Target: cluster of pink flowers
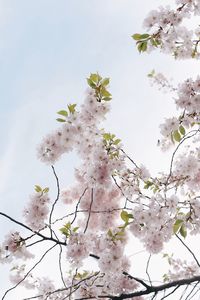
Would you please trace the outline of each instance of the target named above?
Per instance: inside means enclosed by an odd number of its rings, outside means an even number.
[[[198,117],[196,121],[198,122],[199,120],[200,106],[200,77],[198,76],[195,81],[191,78],[187,79],[184,83],[180,84],[178,88],[178,97],[175,102],[177,106],[177,108],[180,108],[185,110],[187,114],[191,115],[191,117],[193,117],[193,122],[195,122],[195,118],[194,117]]]
[[[45,226],[45,220],[46,220],[49,213],[49,207],[50,199],[48,195],[49,194],[42,191],[38,191],[40,192],[36,192],[30,196],[30,198],[29,202],[27,206],[24,210],[24,216],[26,223],[32,230],[37,231]]]
[[[16,259],[16,258],[25,260],[33,257],[33,255],[27,250],[24,239],[21,237],[19,232],[16,232],[12,231],[6,235],[3,243],[2,244],[0,248],[0,261],[3,263],[7,262],[6,263],[10,262],[14,259]]]
[[[164,249],[164,244],[170,240],[174,234],[182,230],[183,234],[188,230],[195,235],[198,231],[200,221],[199,217],[200,205],[194,194],[199,188],[200,169],[198,154],[193,148],[182,156],[178,156],[173,162],[173,167],[170,174],[162,174],[158,177],[152,178],[147,168],[143,165],[139,166],[126,155],[119,140],[115,136],[99,129],[100,124],[109,108],[108,103],[95,100],[96,96],[92,89],[89,89],[80,111],[75,111],[67,116],[66,120],[60,129],[45,138],[38,148],[38,155],[43,162],[53,164],[64,153],[75,149],[81,158],[81,166],[75,170],[76,185],[61,191],[61,197],[64,203],[73,208],[74,213],[70,216],[77,227],[72,228],[70,223],[69,227],[61,230],[66,244],[66,256],[72,270],[71,274],[66,280],[68,287],[57,289],[49,279],[41,280],[29,275],[26,285],[37,290],[38,294],[53,300],[60,299],[70,292],[70,285],[77,284],[77,290],[73,292],[76,297],[98,297],[101,293],[119,295],[122,291],[126,293],[134,291],[140,286],[137,281],[126,275],[130,268],[130,261],[125,254],[126,245],[128,245],[128,231],[142,242],[147,251],[153,254],[159,253]],[[189,116],[194,121],[199,113],[195,103],[192,109],[187,101],[184,107],[180,99],[189,95],[193,100],[194,94],[198,94],[198,78],[197,81],[188,81],[179,86],[178,91],[179,99],[175,100],[177,106],[185,112],[178,118],[169,118],[160,126],[162,135],[168,140],[177,131],[185,135],[184,125],[187,129],[192,126],[192,121],[188,126],[185,121]],[[50,201],[47,187],[43,190],[36,185],[36,192],[31,196],[28,204],[24,211],[26,223],[33,231],[38,231],[45,227],[50,210]],[[6,251],[22,258],[29,256],[24,241],[17,232],[7,236],[1,250],[1,258],[5,257]],[[97,259],[97,273],[89,273],[84,279],[76,274],[77,269],[85,266],[85,260],[91,256]],[[14,268],[14,273],[11,277],[12,282],[23,280],[24,268]],[[182,211],[182,203],[179,199],[185,197],[187,192],[187,202],[184,198],[184,208]],[[180,185],[185,187],[182,194],[178,194]],[[79,209],[82,214],[77,214]]]
[[[131,261],[126,255],[126,248],[129,244],[130,233],[140,240],[148,252],[152,254],[161,253],[165,244],[176,234],[180,234],[184,239],[188,232],[195,234],[199,233],[200,223],[200,202],[198,194],[200,186],[200,148],[199,144],[200,88],[200,77],[195,80],[189,79],[179,85],[177,89],[173,88],[162,74],[151,73],[150,77],[162,87],[167,88],[176,93],[175,102],[177,109],[181,110],[181,114],[177,117],[166,118],[164,123],[159,126],[163,138],[160,142],[163,149],[174,146],[175,150],[172,155],[169,172],[165,173],[159,173],[158,177],[153,178],[145,166],[136,164],[124,151],[120,140],[113,134],[108,133],[101,128],[101,124],[110,108],[109,102],[110,94],[107,90],[108,78],[103,79],[97,74],[92,74],[88,80],[89,85],[84,102],[78,111],[75,104],[68,106],[69,111],[63,110],[57,113],[63,117],[56,120],[62,122],[62,126],[44,138],[37,150],[38,158],[47,165],[52,165],[61,158],[63,154],[75,150],[81,159],[81,164],[75,171],[75,184],[60,191],[57,176],[55,172],[58,191],[58,197],[52,205],[48,193],[48,188],[43,189],[38,185],[24,210],[24,216],[27,230],[35,231],[34,238],[39,237],[53,242],[57,246],[63,247],[70,269],[69,275],[66,279],[61,270],[62,284],[61,288],[57,288],[49,278],[35,278],[31,272],[25,273],[25,265],[14,267],[10,280],[15,284],[22,282],[26,287],[35,289],[37,294],[34,298],[57,300],[71,298],[72,294],[76,299],[83,298],[96,298],[100,295],[118,295],[135,291],[141,289],[140,281],[128,274],[131,266]],[[199,30],[193,31],[186,30],[182,23],[184,19],[189,17],[193,14],[200,14],[200,4],[194,0],[177,0],[177,9],[165,8],[161,7],[157,10],[151,12],[144,22],[145,27],[154,33],[141,35],[136,34],[134,38],[138,41],[141,52],[146,48],[146,43],[150,43],[151,47],[159,46],[165,52],[173,52],[175,57],[182,58],[194,56],[198,56]],[[11,232],[6,237],[0,248],[0,262],[10,262],[14,258],[28,259],[33,256],[28,252],[25,241],[18,232]],[[175,280],[181,277],[186,278],[199,274],[197,267],[169,257],[170,262],[173,269],[165,277],[166,281]],[[54,208],[61,197],[67,207],[66,211],[73,211],[57,220],[51,220]],[[87,258],[96,260],[96,271],[81,271],[87,264]],[[57,221],[69,221],[60,229],[62,236],[58,230]],[[190,143],[186,145],[181,155],[177,153],[187,139]],[[132,299],[143,300],[143,297],[136,297]],[[42,241],[33,241],[32,245]],[[45,235],[50,230],[50,237]],[[198,39],[194,42],[195,33]]]
[[[155,70],[152,70],[148,75],[151,85],[155,85],[161,90],[164,92],[172,92],[176,90],[172,84],[172,80],[168,80],[162,73],[156,73]]]
[[[172,281],[181,279],[186,278],[191,278],[191,277],[199,275],[199,267],[193,262],[190,263],[185,260],[177,259],[176,259],[172,257],[168,257],[168,260],[170,265],[170,269],[168,273],[164,276],[166,281]]]
[[[130,231],[143,242],[148,252],[153,253],[159,253],[163,248],[163,243],[168,241],[172,236],[173,232],[172,227],[173,229],[174,220],[176,213],[172,214],[172,210],[174,206],[178,204],[178,199],[173,196],[166,200],[167,204],[165,206],[165,199],[158,194],[157,196],[151,198],[146,208],[141,204],[135,207],[132,213],[134,218],[130,226]],[[154,220],[154,222],[151,221]]]
[[[162,135],[162,139],[160,141],[161,149],[166,150],[173,146],[175,141],[180,142],[182,138],[184,138],[188,130],[194,133],[198,131],[198,127],[200,120],[200,80],[199,76],[194,80],[190,78],[177,86],[179,87],[175,90],[175,103],[178,110],[181,110],[181,113],[176,117],[166,118],[164,123],[160,125],[160,131]],[[196,143],[198,138],[196,136]]]
[[[101,136],[101,131],[97,128],[97,124],[104,119],[105,115],[109,110],[109,104],[106,102],[97,102],[93,89],[88,89],[86,97],[84,103],[81,108],[80,113],[75,111],[70,115],[66,117],[66,121],[61,128],[44,138],[43,142],[39,145],[38,150],[38,156],[40,160],[45,162],[49,164],[54,164],[56,160],[58,160],[62,154],[70,151],[74,149],[82,156],[87,156],[89,160],[90,155],[99,140],[99,136]]]
[[[188,30],[186,26],[183,25],[183,21],[188,18],[192,16],[200,14],[200,5],[199,1],[190,1],[184,0],[182,1],[176,1],[178,6],[176,8],[172,8],[169,6],[165,7],[161,6],[156,10],[151,11],[144,21],[144,27],[150,32],[151,40],[149,38],[148,47],[149,51],[158,47],[165,53],[173,54],[177,58],[184,58],[199,57],[199,48],[198,50],[200,34],[199,33],[199,26],[194,30]]]

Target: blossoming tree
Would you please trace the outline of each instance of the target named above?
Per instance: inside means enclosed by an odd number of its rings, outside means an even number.
[[[17,227],[6,235],[0,247],[0,263],[19,262],[10,272],[11,288],[4,292],[1,299],[5,298],[21,285],[33,290],[33,296],[25,299],[53,300],[58,299],[93,299],[97,298],[116,299],[178,299],[176,295],[177,290],[182,290],[181,299],[199,299],[200,265],[198,258],[187,243],[187,236],[192,234],[198,237],[200,230],[200,156],[199,152],[200,130],[200,78],[188,79],[174,88],[161,74],[153,72],[148,75],[152,81],[173,92],[178,115],[168,119],[160,126],[162,138],[158,141],[162,150],[172,149],[171,161],[168,171],[155,177],[142,165],[132,159],[124,150],[120,139],[102,128],[102,122],[110,109],[111,95],[108,89],[110,80],[94,73],[86,80],[89,86],[83,104],[78,108],[75,104],[71,104],[65,109],[59,111],[57,121],[62,124],[59,128],[45,137],[37,149],[39,159],[51,167],[55,180],[57,191],[57,199],[49,199],[49,187],[36,186],[23,212],[24,221],[20,221],[1,211],[0,216],[7,218]],[[188,30],[183,24],[186,18],[200,14],[200,2],[196,0],[177,0],[175,8],[163,7],[151,12],[144,22],[147,33],[132,35],[140,52],[147,52],[157,49],[169,54],[173,54],[176,59],[191,58],[199,58],[200,29]],[[148,269],[151,256],[163,252],[166,243],[170,242],[175,237],[191,256],[191,261],[185,261],[184,258],[172,256],[165,253],[163,259],[168,259],[170,269],[163,276],[163,282],[154,282]],[[62,190],[56,171],[56,163],[63,154],[76,150],[80,160],[80,166],[75,171],[76,180],[73,186]],[[126,248],[131,244],[133,237],[137,238],[150,255],[143,278],[135,276],[131,260],[126,254]],[[37,277],[34,272],[55,247],[59,250],[58,262],[59,269],[58,282],[53,282],[50,277]],[[41,257],[34,256],[32,247],[37,244],[41,245]],[[58,202],[63,202],[63,210],[56,213]],[[88,257],[95,262],[94,268],[88,267]],[[20,233],[20,227],[25,233]]]

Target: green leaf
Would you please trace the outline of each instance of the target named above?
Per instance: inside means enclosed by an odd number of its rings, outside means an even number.
[[[137,34],[133,34],[132,37],[134,40],[140,40],[141,38],[141,34],[135,33]]]
[[[99,74],[95,73],[91,73],[90,78],[90,80],[96,83],[98,83],[102,78]]]
[[[120,215],[122,220],[126,223],[128,223],[129,219],[128,213],[126,211],[122,211]]]
[[[121,141],[120,139],[117,139],[114,141],[114,145],[118,145]]]
[[[148,189],[149,187],[153,185],[153,182],[147,181],[145,183],[144,189]]]
[[[159,189],[158,185],[157,187],[156,185],[153,189],[153,193],[155,194]]]
[[[61,232],[63,234],[67,237],[69,237],[71,233],[70,228],[71,230],[71,223],[69,222],[67,223],[63,226],[63,227],[59,229]]]
[[[185,135],[185,128],[181,125],[180,124],[179,130],[182,135]]]
[[[180,233],[183,238],[186,238],[187,234],[187,230],[184,224],[183,223],[180,229]]]
[[[61,110],[57,112],[57,114],[67,117],[68,115],[67,111],[63,110]]]
[[[69,104],[68,107],[70,113],[73,114],[75,114],[73,113],[77,110],[75,110],[76,104]]]
[[[107,86],[109,84],[110,80],[109,78],[104,78],[102,81],[102,85],[105,86]]]
[[[179,130],[175,130],[173,133],[173,137],[175,141],[180,142],[181,140],[181,136],[179,132],[177,131]]]
[[[96,84],[89,78],[87,78],[87,82],[90,87],[94,89],[95,87],[96,89]]]
[[[146,75],[151,78],[155,75],[155,70],[153,70],[148,74]]]
[[[103,97],[104,102],[105,101],[109,101],[112,100],[112,97]]]
[[[49,188],[47,187],[43,189],[43,193],[48,193],[49,192]]]
[[[182,225],[183,221],[184,220],[178,219],[177,219],[173,226],[173,232],[174,234],[178,233]]]
[[[148,34],[142,34],[141,36],[140,34],[140,39],[145,39],[149,38],[150,35]]]
[[[142,43],[141,42],[137,44],[139,45],[137,47],[139,52],[141,53],[142,51]]]
[[[111,138],[111,134],[109,133],[105,133],[104,132],[103,137],[106,141],[109,141]]]
[[[147,42],[143,42],[142,44],[142,48],[141,48],[144,53],[147,49]]]
[[[59,122],[66,122],[66,120],[59,118],[55,119]]]
[[[38,192],[42,192],[42,188],[38,185],[35,185],[35,191]]]
[[[133,214],[128,214],[128,217],[134,219]]]
[[[124,231],[120,231],[115,234],[119,236],[124,236],[125,232]]]
[[[151,39],[151,44],[156,47],[158,47],[160,45],[160,41],[156,39],[152,38]]]
[[[111,237],[112,239],[113,235],[111,229],[109,229],[107,233],[109,237]]]
[[[73,232],[75,232],[80,228],[78,227],[74,227],[73,230]]]
[[[103,87],[101,91],[102,96],[105,97],[111,97],[111,93],[109,92]]]
[[[86,278],[89,273],[90,272],[85,271],[82,273],[77,273],[75,277],[75,279],[80,279],[81,280],[85,278]]]
[[[140,53],[143,52],[145,52],[147,49],[147,42],[146,41],[144,42],[140,42],[138,45],[138,49]]]

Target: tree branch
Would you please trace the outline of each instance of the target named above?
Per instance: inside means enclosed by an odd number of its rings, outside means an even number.
[[[200,282],[200,276],[195,276],[191,278],[190,278],[173,281],[168,283],[157,286],[149,286],[145,289],[147,290],[142,290],[131,293],[126,294],[122,294],[118,296],[110,295],[99,295],[98,298],[109,298],[115,300],[119,300],[137,297],[139,296],[148,295],[152,293],[157,293],[161,291],[175,287],[177,287],[177,288],[184,285],[188,285],[194,282]]]

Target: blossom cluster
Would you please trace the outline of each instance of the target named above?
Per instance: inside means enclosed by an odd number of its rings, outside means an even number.
[[[191,278],[191,277],[199,275],[199,269],[198,265],[193,262],[190,263],[185,260],[181,260],[180,258],[176,259],[172,257],[174,256],[166,256],[168,257],[168,261],[170,265],[170,269],[168,273],[164,275],[165,282],[166,281],[171,281],[178,280],[184,278]]]
[[[51,203],[48,193],[48,188],[43,189],[39,186],[35,186],[35,190],[24,210],[25,226],[31,233],[35,239],[32,244],[36,244],[46,240],[65,250],[65,259],[70,269],[68,276],[60,269],[62,284],[59,288],[48,278],[36,278],[31,271],[27,273],[25,265],[13,267],[11,281],[15,284],[21,282],[28,288],[35,289],[37,299],[62,299],[97,298],[101,295],[116,295],[141,290],[141,281],[129,274],[132,261],[126,256],[126,250],[130,240],[130,233],[136,237],[150,254],[160,253],[164,248],[165,244],[176,235],[186,238],[188,232],[195,234],[199,233],[200,223],[200,202],[198,194],[200,183],[199,118],[200,112],[200,78],[187,80],[174,89],[162,74],[151,73],[151,78],[161,86],[176,92],[175,103],[177,108],[182,113],[177,117],[168,117],[160,127],[162,138],[161,143],[163,149],[169,146],[176,146],[171,159],[169,172],[161,173],[156,177],[152,177],[145,165],[139,165],[125,153],[120,139],[102,129],[101,124],[110,108],[110,102],[111,96],[107,89],[109,82],[108,78],[103,79],[99,74],[92,74],[88,79],[89,87],[84,101],[79,110],[74,103],[67,106],[67,110],[58,111],[59,116],[57,120],[63,124],[58,129],[46,136],[38,147],[37,152],[38,158],[48,165],[54,165],[65,153],[76,151],[82,163],[75,171],[75,185],[61,189],[56,175],[58,192],[56,201]],[[165,52],[173,52],[176,57],[184,58],[198,55],[198,44],[193,42],[194,32],[185,29],[182,25],[182,20],[200,12],[200,5],[195,1],[177,1],[178,9],[173,9],[160,7],[158,11],[152,11],[145,21],[145,27],[155,33],[134,36],[142,52],[150,42],[151,47],[160,47]],[[19,232],[13,231],[7,235],[0,248],[0,262],[10,262],[14,258],[20,258],[24,260],[33,256],[27,251],[26,241],[33,237],[22,238]],[[181,272],[181,277],[191,277],[198,274],[197,267],[171,258],[170,262],[175,271],[171,271],[164,279],[169,281],[178,279]],[[65,211],[69,212],[67,215],[52,221],[55,204],[62,199]],[[89,259],[94,259],[96,263],[96,270],[90,271],[83,271]],[[189,143],[181,154],[176,154],[187,139]],[[67,223],[59,230],[57,224],[66,219]],[[60,249],[59,264],[63,252]],[[133,299],[143,300],[142,296]]]
[[[162,137],[160,141],[161,147],[164,150],[166,150],[175,144],[175,142],[179,142],[189,135],[195,136],[197,143],[197,138],[198,134],[200,117],[200,79],[198,75],[197,78],[194,80],[190,78],[179,84],[176,90],[174,90],[175,94],[174,93],[175,103],[178,111],[182,110],[178,117],[174,117],[166,118],[164,123],[160,124],[160,130]]]
[[[32,230],[37,231],[45,226],[45,220],[46,220],[49,213],[49,205],[50,199],[47,192],[40,190],[36,192],[30,196],[30,199],[27,205],[24,210],[24,216],[26,223]]]
[[[26,260],[33,257],[33,256],[28,250],[26,247],[24,239],[21,237],[19,232],[16,232],[12,231],[6,235],[4,241],[1,246],[0,249],[0,262],[3,263],[9,263],[14,259],[21,259]]]
[[[194,30],[187,28],[184,24],[185,19],[189,19],[191,17],[198,16],[200,13],[200,5],[199,1],[193,0],[189,1],[185,0],[181,1],[177,0],[176,3],[177,7],[172,9],[169,5],[165,7],[161,6],[156,10],[152,10],[145,19],[143,24],[145,29],[151,33],[142,35],[136,34],[132,36],[137,41],[139,52],[150,51],[156,48],[160,48],[162,52],[170,54],[172,53],[174,57],[179,59],[190,58],[199,58],[199,45],[200,33],[199,26]]]

